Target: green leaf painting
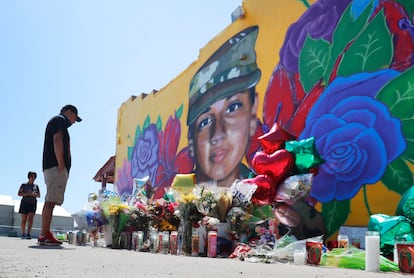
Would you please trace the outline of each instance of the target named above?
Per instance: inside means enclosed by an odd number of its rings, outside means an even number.
[[[386,104],[389,108],[390,113],[401,121],[402,131],[406,140],[407,147],[403,154],[403,158],[412,163],[414,162],[414,127],[413,123],[414,119],[414,68],[411,68],[392,80],[380,90],[376,97],[379,100]]]
[[[324,75],[326,70],[326,66],[329,59],[330,46],[328,41],[322,40],[314,40],[308,35],[306,39],[302,50],[299,56],[299,65],[300,79],[306,92],[309,92],[312,88]]]
[[[402,195],[407,189],[413,185],[413,177],[411,172],[409,168],[403,159],[399,158],[389,164],[381,180],[387,188]]]
[[[342,54],[346,47],[353,42],[358,35],[364,28],[368,21],[371,11],[372,7],[372,3],[365,8],[363,13],[356,18],[352,13],[352,4],[348,6],[342,15],[334,31],[332,41],[331,51],[330,56],[329,54],[330,59],[326,68],[324,79],[325,84],[328,84],[331,77],[332,71],[337,60]]]
[[[392,37],[386,24],[383,10],[374,17],[374,18],[359,35],[344,54],[342,61],[338,68],[337,74],[340,76],[349,76],[356,73],[363,72],[372,72],[380,69],[389,67],[393,56],[393,48]]]
[[[309,2],[306,0],[298,0],[298,1],[303,3],[307,9],[308,7],[309,9],[310,5]]]
[[[393,45],[392,36],[386,23],[385,16],[383,11],[379,12],[372,20],[368,20],[372,11],[372,1],[365,9],[362,14],[357,17],[352,14],[352,4],[349,5],[341,17],[333,33],[332,43],[321,39],[316,40],[307,35],[306,39],[299,55],[299,66],[300,80],[306,93],[309,92],[322,78],[323,84],[327,85],[332,77],[333,71],[336,63],[338,67],[335,75],[342,76],[349,76],[356,73],[363,72],[372,72],[389,66],[392,60],[393,54]]]
[[[406,149],[402,156],[403,158],[412,164],[414,164],[414,158],[413,160],[414,154],[414,142],[412,141],[408,142],[408,140],[406,140],[408,144],[407,145]]]
[[[389,108],[392,115],[399,118],[403,121],[406,119],[412,119],[414,114],[414,109],[412,109],[414,102],[414,68],[410,68],[410,69],[402,73],[397,77],[392,80],[379,91],[376,98],[386,104]]]
[[[325,237],[327,238],[333,234],[344,224],[347,219],[350,212],[350,200],[346,200],[344,201],[332,201],[328,203],[322,204],[322,216],[324,220],[325,226],[328,234]]]
[[[148,114],[144,122],[143,127],[142,129],[144,130],[148,128],[151,122],[150,116]]]
[[[128,146],[127,149],[127,153],[128,161],[131,161],[132,154],[133,152],[134,146]]]
[[[162,131],[162,121],[160,115],[158,115],[156,123],[156,126],[158,131]]]
[[[175,115],[176,118],[179,119],[182,117],[183,109],[184,105],[183,107],[183,104],[181,105],[180,106],[176,112]]]

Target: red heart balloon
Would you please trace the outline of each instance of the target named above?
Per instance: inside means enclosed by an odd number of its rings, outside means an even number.
[[[295,161],[294,155],[285,149],[280,149],[282,150],[278,150],[270,155],[263,152],[257,152],[252,160],[252,164],[253,168],[257,174],[270,176],[277,185],[284,180],[285,176],[287,175],[294,165]]]
[[[249,184],[254,184],[258,185],[256,190],[253,194],[251,199],[252,203],[260,205],[266,205],[271,204],[276,193],[276,189],[275,185],[273,181],[269,176],[265,175],[259,175],[255,177],[248,179],[244,179],[243,182],[245,182]]]
[[[262,146],[264,152],[268,154],[272,154],[273,153],[277,150],[282,148],[285,141],[295,140],[294,136],[290,134],[281,127],[276,123],[275,123],[269,131],[258,138]]]

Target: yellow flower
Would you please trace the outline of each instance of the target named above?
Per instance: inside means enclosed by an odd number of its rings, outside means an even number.
[[[114,215],[118,214],[118,209],[116,205],[111,204],[109,207],[109,213],[110,215]]]
[[[184,203],[190,203],[197,199],[197,198],[193,193],[189,193],[189,194],[182,195],[181,198],[181,202]]]

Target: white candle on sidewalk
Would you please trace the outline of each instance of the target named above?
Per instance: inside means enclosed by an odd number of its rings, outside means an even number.
[[[378,272],[380,269],[380,237],[378,232],[374,231],[368,231],[366,232],[365,241],[365,271],[374,272]]]
[[[294,264],[297,265],[304,265],[305,263],[305,251],[296,250],[295,252],[294,250]]]

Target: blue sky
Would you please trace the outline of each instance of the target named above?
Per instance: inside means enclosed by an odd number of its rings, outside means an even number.
[[[71,213],[78,211],[87,203],[88,192],[98,192],[101,185],[92,179],[97,171],[116,150],[116,129],[118,109],[130,96],[162,88],[189,66],[198,57],[199,49],[231,23],[231,14],[243,0],[212,0],[208,1],[190,0],[167,1],[159,0],[144,1],[130,0],[70,0],[65,1],[45,0],[2,0],[0,4],[0,87],[1,102],[0,171],[2,177],[0,195],[9,195],[18,200],[17,191],[20,184],[27,181],[27,171],[38,172],[37,182],[43,195],[40,201],[44,202],[45,188],[41,165],[44,131],[47,121],[59,112],[61,107],[69,103],[76,105],[83,120],[70,128],[73,162],[63,207]]]

